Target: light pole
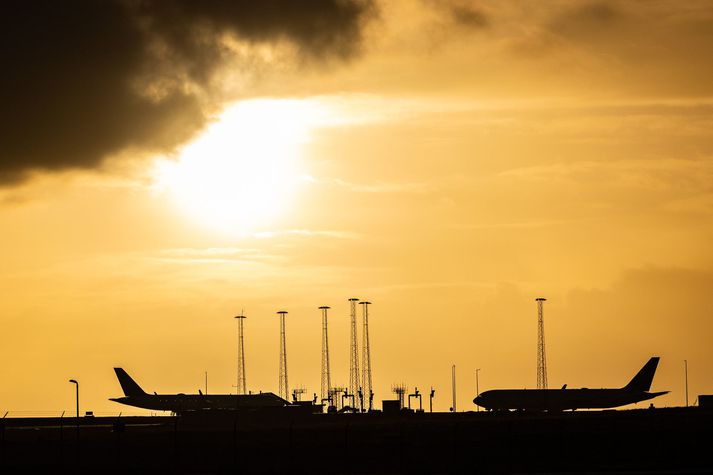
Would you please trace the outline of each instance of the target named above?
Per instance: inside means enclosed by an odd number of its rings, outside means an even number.
[[[480,368],[479,368],[475,370],[476,374],[476,397],[479,396],[479,374]],[[476,405],[476,411],[479,412],[480,405]]]
[[[76,457],[79,461],[79,440],[80,434],[79,399],[79,385],[78,381],[74,379],[70,379],[69,382],[75,384],[76,388],[76,439],[77,443],[76,448]]]
[[[452,407],[451,409],[453,413],[457,413],[456,404],[456,364],[452,365]]]
[[[74,379],[70,379],[69,382],[75,384],[76,386],[76,415],[78,421],[79,419],[79,413],[80,415],[79,408],[79,385],[78,381]]]
[[[689,402],[688,393],[688,384],[687,365],[687,360],[684,360],[685,383],[685,404],[687,408],[689,405],[688,400]]]

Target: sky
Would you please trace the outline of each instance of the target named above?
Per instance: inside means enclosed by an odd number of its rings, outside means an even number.
[[[245,311],[246,386],[253,391],[278,390],[278,310],[286,310],[289,386],[320,392],[320,306],[328,304],[332,382],[348,385],[349,297],[370,301],[370,333],[375,402],[392,398],[392,384],[436,390],[434,410],[449,409],[451,366],[457,365],[457,410],[474,410],[476,368],[481,389],[536,387],[537,297],[543,297],[549,387],[622,387],[652,355],[662,357],[652,389],[672,391],[653,403],[669,407],[685,404],[684,359],[688,361],[689,401],[713,392],[713,105],[713,1],[460,1],[456,0],[144,1],[6,1],[0,20],[1,96],[0,124],[0,411],[12,414],[58,414],[75,403],[70,377],[80,381],[83,409],[102,414],[139,412],[107,400],[122,394],[111,368],[122,365],[147,391],[197,393],[208,371],[210,393],[236,392],[236,315]]]

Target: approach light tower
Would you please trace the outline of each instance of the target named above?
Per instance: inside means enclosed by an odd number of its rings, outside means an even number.
[[[368,322],[368,307],[372,302],[364,301],[358,303],[363,306],[363,331],[362,354],[362,390],[365,398],[368,398],[368,409],[370,412],[373,408],[372,404],[373,402],[372,379],[370,353]]]
[[[286,400],[289,400],[289,392],[287,368],[286,343],[285,324],[285,316],[288,312],[283,310],[276,313],[279,315],[280,327],[280,345],[279,378],[278,392],[280,397]]]
[[[238,395],[245,394],[247,393],[246,386],[245,364],[244,345],[244,331],[243,324],[245,317],[241,311],[241,314],[233,318],[238,319],[238,341],[237,364],[237,381],[236,386]]]
[[[405,396],[407,389],[404,383],[398,384],[393,384],[391,389],[396,396],[399,402],[400,409],[403,409],[405,406]]]
[[[538,312],[538,335],[537,358],[537,389],[548,389],[547,376],[545,342],[544,330],[543,303],[547,300],[541,297],[536,299]]]
[[[350,306],[350,360],[349,393],[354,396],[356,402],[357,395],[361,386],[360,382],[358,348],[357,325],[357,309],[356,305],[359,299],[355,298],[349,298]],[[359,410],[363,409],[360,399],[359,406]]]
[[[328,336],[327,312],[330,307],[326,306],[321,306],[320,308],[322,316],[322,354],[321,377],[321,397],[323,401],[326,398],[330,398],[331,403],[330,387],[331,389],[330,366]]]

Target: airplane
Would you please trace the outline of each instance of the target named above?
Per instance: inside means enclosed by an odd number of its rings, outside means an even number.
[[[272,393],[264,393],[241,395],[224,394],[220,395],[204,394],[199,390],[199,395],[173,394],[148,394],[133,380],[123,368],[113,368],[116,374],[125,396],[117,398],[110,398],[109,400],[123,404],[151,410],[170,411],[176,413],[192,410],[217,409],[254,409],[283,407],[289,405],[289,402]]]
[[[489,410],[522,410],[545,411],[557,411],[583,409],[595,409],[612,408],[651,399],[668,393],[670,391],[654,392],[649,392],[660,357],[651,357],[648,361],[627,385],[619,389],[567,389],[566,384],[560,389],[489,390],[478,395],[473,401],[477,405]]]

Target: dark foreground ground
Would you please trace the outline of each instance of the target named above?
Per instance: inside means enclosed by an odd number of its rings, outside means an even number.
[[[52,472],[117,473],[121,472],[228,473],[535,473],[561,472],[606,473],[713,473],[713,411],[696,408],[673,408],[548,414],[508,413],[368,414],[311,415],[286,412],[275,414],[218,413],[177,417],[138,417],[82,419],[78,432],[75,418],[55,419],[5,419],[0,422],[0,473],[37,471]]]

